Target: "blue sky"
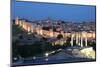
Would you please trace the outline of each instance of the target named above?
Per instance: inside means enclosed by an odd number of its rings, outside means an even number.
[[[12,18],[15,19],[16,17],[23,18],[33,21],[31,20],[40,20],[47,19],[47,17],[50,17],[55,20],[59,20],[59,19],[67,21],[79,22],[86,21],[95,21],[96,17],[95,19],[95,14],[96,10],[94,9],[97,7],[93,6],[83,6],[77,5],[65,4],[67,5],[63,4],[55,4],[41,3],[27,2],[13,2],[12,5]]]

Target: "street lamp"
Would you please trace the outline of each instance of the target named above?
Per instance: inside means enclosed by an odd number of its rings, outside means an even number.
[[[48,61],[48,58],[46,58],[45,61]]]
[[[17,57],[14,57],[14,60],[17,60]]]
[[[35,55],[33,58],[34,59],[36,59]]]
[[[49,53],[45,53],[45,57],[48,57]]]
[[[48,60],[49,53],[45,53],[45,58],[46,56],[45,61],[49,61]]]

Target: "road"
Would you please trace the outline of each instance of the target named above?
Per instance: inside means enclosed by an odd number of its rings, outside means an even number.
[[[91,61],[95,61],[94,60],[86,58],[78,57],[76,57],[72,55],[67,54],[64,50],[59,50],[55,51],[49,52],[49,55],[48,56],[36,57],[28,58],[23,60],[23,59],[18,61],[18,62],[13,63],[13,65],[19,66],[22,65],[20,66],[25,65],[34,65],[47,64],[51,64],[62,63],[66,63],[79,62]]]

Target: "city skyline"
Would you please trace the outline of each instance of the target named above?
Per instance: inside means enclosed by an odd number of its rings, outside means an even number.
[[[14,2],[12,5],[12,19],[13,19],[17,18],[15,17],[24,18],[31,21],[36,20],[42,20],[47,18],[48,17],[49,17],[55,20],[62,20],[67,21],[80,22],[87,21],[91,21],[95,22],[96,18],[95,20],[96,15],[95,17],[96,7],[94,6],[89,6],[83,5],[85,6],[80,5],[76,5],[66,4],[67,5],[61,4],[56,4],[50,3],[52,4],[47,3],[43,3],[29,2]]]
[[[12,22],[12,66],[32,65],[49,64],[70,63],[79,62],[85,62],[96,61],[96,17],[95,19],[96,15],[96,7],[94,6],[89,6],[83,5],[85,6],[79,5],[72,5],[66,4],[68,5],[60,4],[48,3],[30,2],[19,2],[17,1],[12,3],[12,10],[11,14]]]

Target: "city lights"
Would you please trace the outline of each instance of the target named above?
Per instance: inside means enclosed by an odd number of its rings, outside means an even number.
[[[35,55],[33,58],[34,59],[36,59]]]
[[[82,62],[95,61],[96,59],[96,25],[95,8],[96,7],[87,5],[85,6],[68,4],[68,5],[59,4],[51,3],[53,4],[47,3],[43,3],[35,2],[29,3],[25,2],[15,3],[15,0],[13,6],[14,6],[12,10],[12,16],[11,20],[12,24],[12,47],[12,65],[15,65],[11,67],[24,65],[33,65],[48,64],[61,63],[65,63]],[[21,7],[18,7],[19,6]],[[49,7],[51,8],[48,8]]]
[[[45,57],[48,57],[49,55],[49,53],[45,53]]]

